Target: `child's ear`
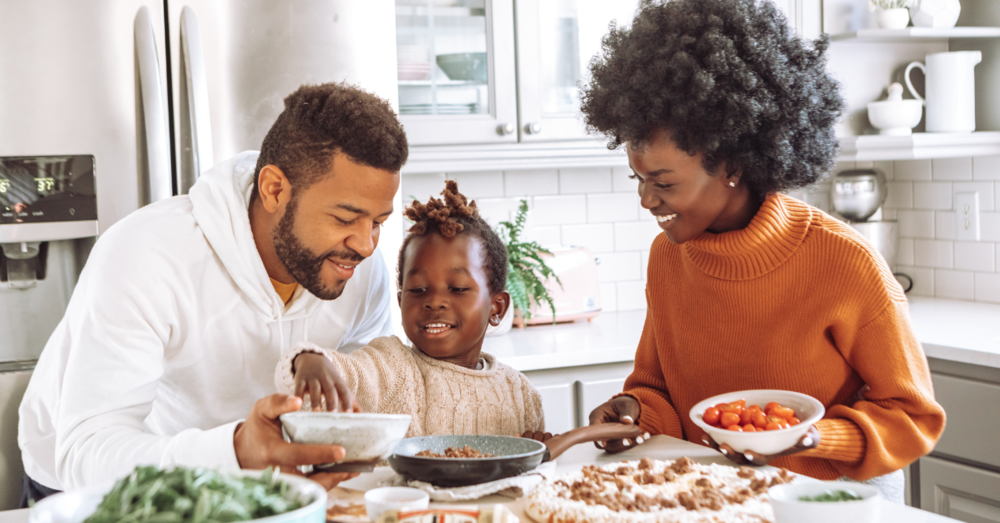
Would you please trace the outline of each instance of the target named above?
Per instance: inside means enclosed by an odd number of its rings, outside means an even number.
[[[401,291],[397,291],[397,303],[400,307],[401,305],[401,299],[402,293]]]
[[[507,312],[510,306],[511,298],[508,292],[504,290],[492,296],[491,308],[489,322],[492,326],[498,326]]]

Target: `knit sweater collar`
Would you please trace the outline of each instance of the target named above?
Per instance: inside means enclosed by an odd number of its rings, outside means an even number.
[[[485,352],[480,352],[480,358],[483,362],[483,369],[471,369],[455,364],[439,360],[431,357],[422,352],[419,348],[412,346],[410,348],[416,358],[421,361],[426,365],[438,368],[448,372],[473,376],[484,377],[489,377],[498,372],[495,357]]]
[[[696,238],[685,243],[681,247],[686,259],[701,271],[711,276],[726,280],[749,280],[763,275],[775,269],[791,257],[805,238],[813,217],[809,206],[793,198],[774,192],[767,197],[754,217],[746,228],[717,234],[706,231]]]

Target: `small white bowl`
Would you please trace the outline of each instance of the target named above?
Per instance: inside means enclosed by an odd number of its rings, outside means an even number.
[[[826,412],[823,404],[811,396],[795,392],[782,390],[746,390],[717,395],[702,401],[693,406],[689,414],[693,422],[706,432],[719,444],[729,444],[736,452],[744,452],[748,450],[765,455],[777,453],[795,445],[811,426],[821,419]],[[709,407],[721,403],[730,403],[741,399],[745,400],[747,406],[756,404],[762,407],[772,401],[793,409],[800,419],[800,424],[784,429],[759,432],[737,432],[711,426],[702,419],[703,412]]]
[[[775,517],[776,523],[797,523],[801,522],[818,523],[876,523],[880,516],[881,495],[874,487],[864,484],[840,481],[830,482],[802,482],[778,485],[770,488],[768,492]],[[815,496],[825,492],[843,490],[853,491],[864,499],[854,501],[825,502],[807,501],[799,501],[802,496]]]
[[[921,119],[923,103],[919,100],[908,100],[901,100],[872,102],[867,105],[869,122],[884,135],[904,136],[912,134],[912,128],[918,125]]]
[[[341,463],[363,463],[385,458],[391,453],[393,449],[405,436],[411,420],[411,415],[397,414],[324,412],[313,412],[299,411],[284,414],[279,417],[285,431],[292,442],[304,444],[333,444],[343,446],[347,454]]]
[[[405,487],[383,487],[370,490],[365,493],[365,504],[368,518],[376,522],[380,515],[387,510],[416,510],[427,509],[429,505],[429,494],[421,490]]]

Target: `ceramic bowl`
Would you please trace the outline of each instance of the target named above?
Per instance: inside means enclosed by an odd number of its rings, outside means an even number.
[[[436,62],[439,66],[451,80],[474,81],[482,83],[486,83],[488,79],[487,58],[487,53],[483,52],[473,52],[469,53],[462,53],[442,54],[436,56]]]
[[[319,412],[300,411],[281,415],[280,420],[289,440],[296,443],[313,444],[332,444],[344,447],[346,455],[340,464],[373,462],[388,456],[396,445],[404,438],[411,420],[411,415],[364,413]]]
[[[380,515],[387,510],[417,510],[429,508],[429,494],[419,489],[404,487],[382,487],[367,491],[364,496],[367,515],[373,521],[377,521]]]
[[[899,100],[897,101],[888,101],[872,102],[868,104],[868,118],[873,127],[879,130],[881,135],[912,135],[912,128],[918,125],[921,119],[923,103],[919,100]]]
[[[114,481],[79,490],[55,494],[40,501],[32,507],[29,513],[29,523],[81,523],[93,513],[104,497],[114,485]],[[326,517],[327,501],[327,492],[321,485],[305,478],[278,473],[277,478],[290,486],[288,495],[290,499],[295,499],[307,504],[299,509],[282,514],[254,520],[263,523],[323,523]],[[231,474],[258,477],[263,471],[238,471]]]
[[[858,483],[841,481],[831,482],[800,482],[778,485],[770,488],[768,492],[777,523],[798,523],[802,522],[817,523],[876,523],[880,516],[881,495],[874,487]],[[831,502],[801,501],[799,497],[806,496],[812,497],[828,491],[838,490],[851,491],[861,496],[862,500]]]
[[[825,412],[824,405],[811,396],[795,392],[782,390],[746,390],[717,395],[702,401],[693,406],[689,414],[696,425],[706,432],[719,444],[726,443],[738,452],[751,451],[762,454],[773,454],[794,446],[813,424],[821,419]],[[793,409],[801,422],[797,425],[785,429],[759,432],[737,432],[711,426],[702,419],[702,415],[708,407],[721,403],[730,403],[741,399],[745,400],[747,405],[757,404],[762,407],[772,401]]]

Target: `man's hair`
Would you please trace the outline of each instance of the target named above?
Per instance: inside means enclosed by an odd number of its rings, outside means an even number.
[[[827,34],[809,45],[796,36],[774,4],[766,0],[643,0],[630,29],[612,28],[603,41],[603,52],[591,61],[592,82],[583,89],[582,109],[589,131],[607,135],[609,150],[626,143],[642,149],[657,129],[666,129],[678,147],[690,154],[704,153],[706,170],[713,173],[721,160],[743,168],[743,179],[758,196],[785,189],[807,186],[822,177],[833,167],[838,145],[833,126],[844,107],[838,84],[826,71],[824,54],[830,43]]]
[[[475,201],[470,202],[458,190],[457,181],[447,180],[445,189],[441,193],[444,201],[431,197],[425,205],[416,200],[404,210],[404,215],[413,222],[399,252],[397,267],[399,288],[402,290],[405,252],[412,238],[436,232],[446,238],[452,238],[458,234],[468,234],[480,239],[485,251],[483,265],[488,281],[489,294],[497,294],[505,289],[507,274],[507,251],[501,238],[479,215]]]
[[[388,102],[347,83],[326,83],[318,85],[304,85],[284,99],[285,108],[265,136],[255,169],[253,198],[257,197],[260,170],[267,165],[274,165],[280,168],[295,189],[305,189],[330,171],[334,153],[343,153],[357,163],[392,172],[398,172],[405,163],[408,155],[408,147],[404,130]]]

